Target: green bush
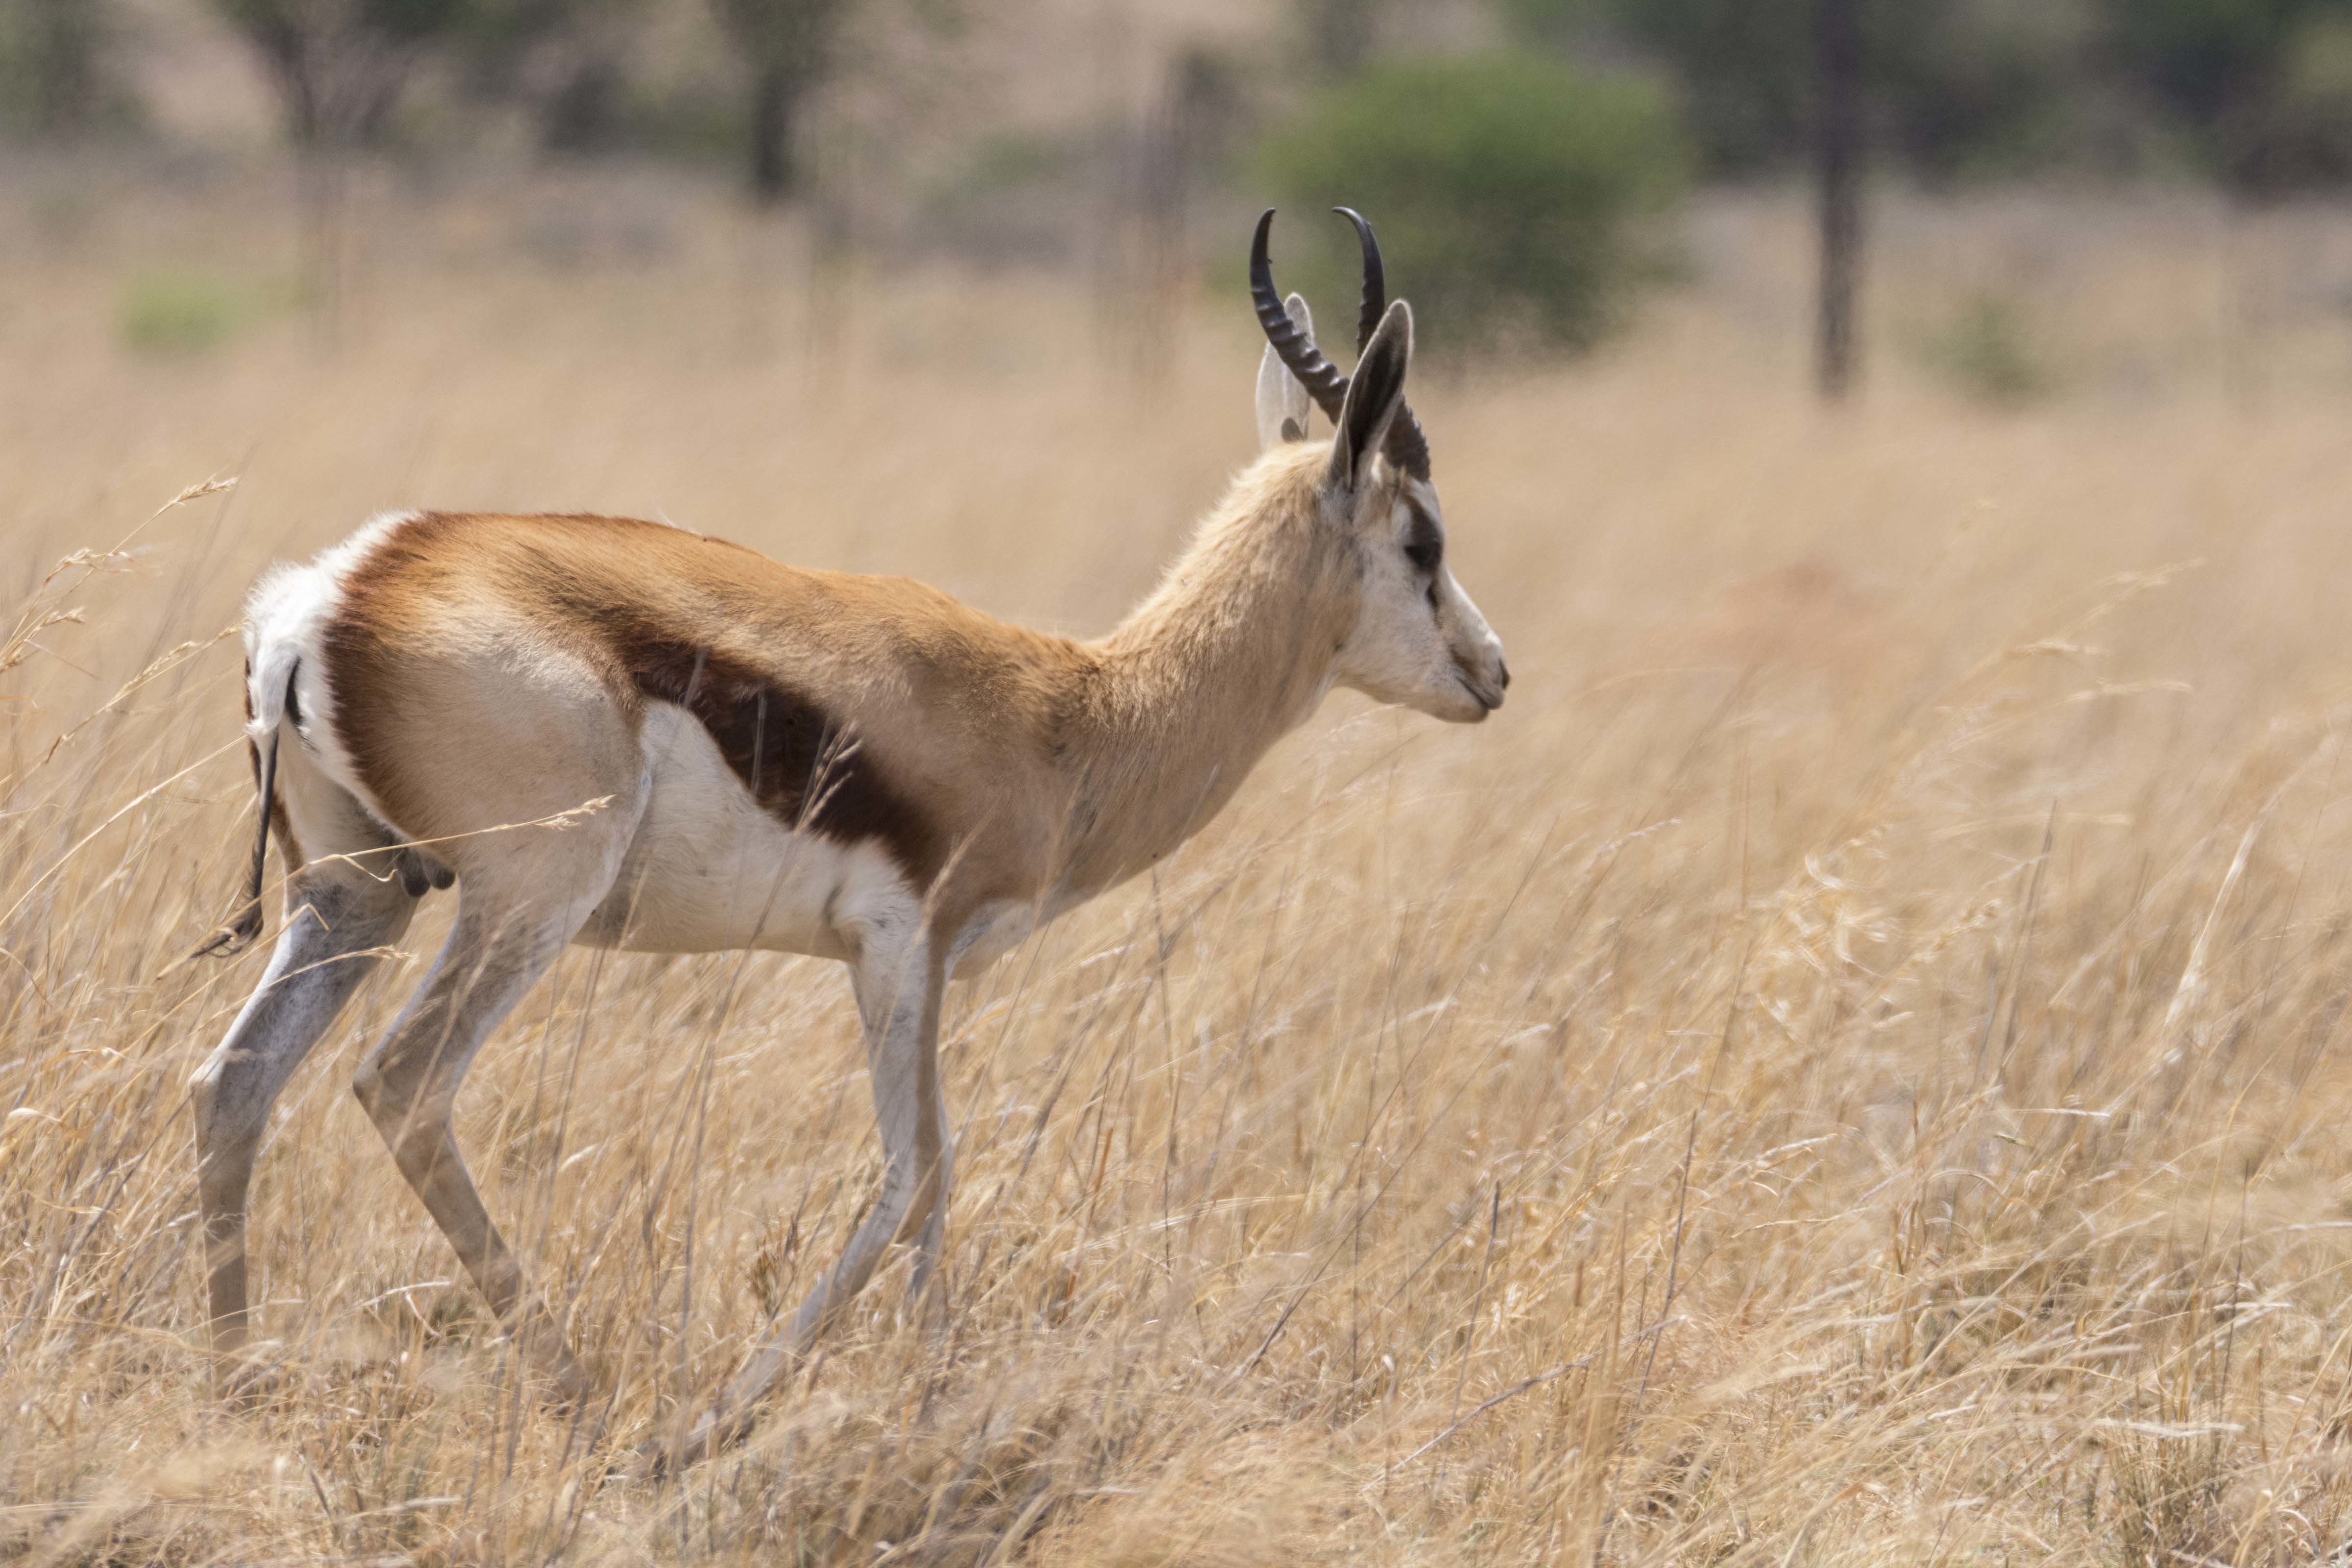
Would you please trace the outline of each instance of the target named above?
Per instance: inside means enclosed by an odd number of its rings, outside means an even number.
[[[2032,402],[2053,391],[2055,378],[2036,346],[2033,334],[2017,303],[2002,296],[1987,293],[1969,299],[1946,324],[1925,339],[1920,345],[1924,361],[1961,392],[1980,402],[2011,408]]]
[[[1855,0],[1870,97],[1874,158],[1933,180],[1998,174],[2097,154],[2107,91],[2095,78],[2101,37],[2095,6],[2151,0]],[[1701,162],[1710,174],[1743,176],[1799,163],[1808,155],[1813,138],[1816,0],[1497,0],[1504,18],[1517,35],[1538,47],[1627,49],[1671,72]]]
[[[173,271],[140,276],[127,285],[119,308],[119,327],[123,342],[138,353],[167,356],[194,355],[218,346],[246,325],[255,312],[256,303],[248,293],[209,273]]]
[[[1446,352],[1476,350],[1504,341],[1573,350],[1588,348],[1619,321],[1635,289],[1664,272],[1650,221],[1671,205],[1685,181],[1685,145],[1663,96],[1646,82],[1595,76],[1524,55],[1386,62],[1314,100],[1297,120],[1274,132],[1257,159],[1267,187],[1286,211],[1276,253],[1299,259],[1276,272],[1285,286],[1310,285],[1329,310],[1343,296],[1351,303],[1339,321],[1353,323],[1353,237],[1338,219],[1309,220],[1336,204],[1357,207],[1377,226],[1392,294],[1411,299],[1428,343]],[[1337,321],[1323,330],[1339,348]]]

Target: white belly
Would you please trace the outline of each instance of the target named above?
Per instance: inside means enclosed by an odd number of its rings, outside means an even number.
[[[649,784],[647,805],[613,889],[577,939],[590,945],[676,953],[757,948],[848,959],[857,935],[877,924],[903,921],[920,901],[879,844],[844,844],[814,833],[795,831],[757,804],[698,721],[677,706],[657,702],[648,711],[642,740]]]

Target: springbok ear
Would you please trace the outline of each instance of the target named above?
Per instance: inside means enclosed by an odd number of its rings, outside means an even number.
[[[1409,306],[1402,299],[1391,304],[1363,351],[1349,384],[1339,419],[1326,484],[1335,490],[1352,490],[1358,486],[1372,456],[1380,450],[1390,425],[1402,403],[1403,389],[1412,351],[1412,321]]]
[[[1263,353],[1256,385],[1256,424],[1262,451],[1296,437],[1286,434],[1286,426],[1294,422],[1302,436],[1307,427],[1310,404],[1307,387],[1289,372],[1270,344]],[[1312,316],[1303,297],[1294,291],[1286,301],[1286,312],[1299,328],[1311,348],[1313,342]]]

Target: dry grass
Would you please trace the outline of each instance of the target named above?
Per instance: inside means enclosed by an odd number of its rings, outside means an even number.
[[[1088,369],[1089,338],[1042,286],[922,278],[839,285],[827,332],[799,325],[792,275],[705,216],[657,259],[548,269],[502,249],[506,215],[464,206],[383,226],[339,352],[320,356],[289,319],[195,362],[141,363],[108,342],[110,289],[152,243],[254,265],[269,245],[195,212],[11,258],[0,417],[13,624],[0,678],[0,1558],[38,1563],[728,1560],[845,1563],[2291,1563],[2325,1559],[2347,1539],[2352,1076],[2342,720],[2352,463],[2341,322],[2317,321],[2261,396],[2197,362],[2179,318],[2149,319],[2165,375],[2007,415],[1972,411],[1886,367],[1866,408],[1827,419],[1797,398],[1788,216],[1734,210],[1707,233],[1754,248],[1592,369],[1423,388],[1460,571],[1512,648],[1512,703],[1475,732],[1335,702],[1171,868],[1075,916],[953,996],[944,1053],[961,1147],[944,1329],[903,1320],[898,1264],[741,1450],[665,1487],[629,1478],[625,1453],[709,1390],[844,1237],[877,1173],[846,987],[824,964],[571,957],[484,1055],[459,1123],[484,1188],[612,1388],[610,1447],[539,1408],[342,1085],[418,964],[372,988],[290,1089],[256,1194],[257,1294],[279,1371],[257,1409],[211,1404],[200,1358],[185,1083],[260,965],[173,965],[228,906],[250,815],[226,624],[252,569],[403,500],[649,511],[809,562],[920,573],[1000,611],[1087,629],[1107,624],[1245,451],[1254,353],[1238,304],[1200,316],[1154,396]],[[2067,264],[2139,297],[2207,264],[2170,229]],[[55,561],[121,539],[188,480],[234,470],[243,485],[164,511],[121,553]]]

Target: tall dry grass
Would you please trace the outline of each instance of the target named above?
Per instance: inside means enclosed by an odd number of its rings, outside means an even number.
[[[832,1563],[2293,1563],[2340,1554],[2347,1536],[2352,1137],[2344,758],[2352,387],[2312,348],[2258,398],[2219,370],[2082,390],[2024,414],[1977,412],[1885,362],[1865,406],[1827,418],[1798,397],[1793,210],[1717,213],[1708,243],[1740,257],[1584,371],[1428,378],[1420,387],[1463,576],[1508,642],[1518,680],[1494,721],[1459,731],[1337,700],[1171,867],[1076,915],[953,994],[943,1050],[961,1150],[943,1325],[907,1319],[898,1263],[740,1450],[665,1485],[635,1478],[628,1456],[710,1390],[839,1246],[877,1176],[850,1001],[831,967],[801,960],[568,958],[484,1054],[459,1128],[485,1192],[611,1390],[605,1445],[521,1396],[512,1359],[342,1086],[433,945],[423,929],[289,1089],[256,1192],[256,1290],[276,1373],[253,1409],[214,1404],[202,1363],[186,1081],[260,967],[174,963],[227,908],[251,817],[227,626],[251,571],[395,503],[594,508],[663,515],[805,562],[921,574],[1000,611],[1083,630],[1108,624],[1246,452],[1254,349],[1238,303],[1203,303],[1167,384],[1145,393],[1090,368],[1087,331],[1044,286],[919,277],[851,284],[813,333],[756,239],[691,237],[656,260],[551,268],[499,247],[502,216],[463,205],[386,225],[341,349],[322,359],[291,320],[193,363],[143,362],[110,342],[107,305],[134,237],[11,256],[0,420],[11,600],[0,687],[0,1554],[26,1563],[735,1560]],[[2207,265],[2179,235],[2084,259],[2134,295]],[[148,220],[236,264],[261,243],[195,211]],[[242,483],[148,515],[189,482],[234,472]]]

